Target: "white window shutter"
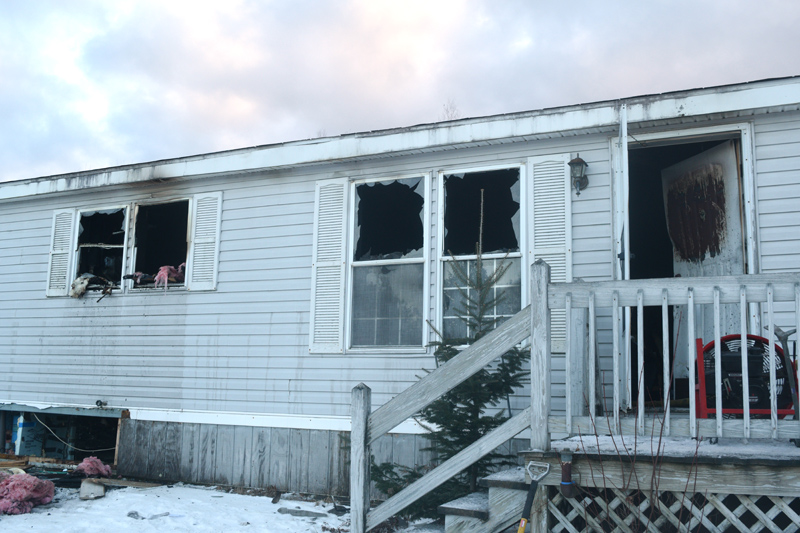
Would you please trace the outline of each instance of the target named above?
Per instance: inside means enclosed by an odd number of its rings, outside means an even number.
[[[347,207],[348,180],[329,180],[317,183],[316,192],[313,250],[311,306],[310,325],[310,353],[342,353],[344,342],[344,313],[346,249]]]
[[[192,208],[193,217],[187,269],[187,289],[196,291],[215,290],[217,281],[222,201],[222,192],[197,194],[193,199]]]
[[[532,199],[530,203],[532,207],[532,239],[531,262],[541,259],[548,263],[551,269],[551,282],[564,282],[572,280],[572,258],[571,211],[568,154],[529,159],[532,175]],[[566,317],[564,310],[554,310],[551,315],[551,349],[553,353],[565,353]]]
[[[76,209],[56,210],[53,217],[52,235],[48,273],[48,282],[46,290],[46,296],[66,296],[71,285],[72,265],[76,243],[75,231]]]

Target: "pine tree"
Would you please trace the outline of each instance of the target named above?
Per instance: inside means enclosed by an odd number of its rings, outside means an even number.
[[[514,348],[432,403],[419,414],[419,423],[431,429],[428,437],[432,445],[425,449],[434,451],[438,462],[444,462],[500,425],[510,417],[510,395],[519,387],[524,376],[523,366],[529,357],[529,350]],[[476,262],[466,267],[464,262],[452,261],[452,270],[457,278],[461,299],[455,310],[458,317],[466,326],[467,336],[462,338],[450,338],[437,331],[440,339],[434,343],[436,366],[441,365],[458,355],[459,348],[473,343],[499,325],[492,311],[503,297],[502,293],[498,295],[494,289],[511,265],[504,258],[492,273],[484,269],[482,246],[483,209],[481,204],[481,221],[476,251]],[[514,456],[494,451],[405,510],[411,516],[435,516],[438,505],[475,491],[479,480],[497,467],[514,463]],[[413,469],[389,463],[372,464],[372,478],[379,490],[391,495],[423,475],[422,469]],[[487,414],[491,410],[496,410],[496,414]]]

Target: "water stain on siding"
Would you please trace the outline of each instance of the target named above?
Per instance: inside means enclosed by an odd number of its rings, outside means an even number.
[[[726,208],[722,164],[705,164],[686,173],[669,186],[666,196],[667,223],[670,237],[673,243],[676,254],[684,261],[700,261],[707,255],[714,257],[719,253],[725,237],[726,221],[725,212]]]

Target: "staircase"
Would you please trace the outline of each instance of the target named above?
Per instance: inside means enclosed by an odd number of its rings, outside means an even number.
[[[440,506],[438,512],[445,515],[445,533],[495,533],[509,530],[514,531],[521,517],[529,486],[525,479],[525,472],[521,466],[493,474],[482,479],[480,485],[487,488],[489,492],[477,492]]]

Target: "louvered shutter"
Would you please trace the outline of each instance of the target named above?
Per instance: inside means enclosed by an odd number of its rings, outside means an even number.
[[[187,268],[187,289],[195,291],[216,290],[219,254],[219,241],[221,220],[222,192],[197,194],[194,198],[192,204],[193,220],[188,264]]]
[[[75,231],[76,209],[54,211],[48,274],[48,282],[46,290],[46,296],[66,296],[71,285],[72,267],[75,245]]]
[[[346,249],[347,204],[348,180],[329,180],[317,184],[316,193],[312,275],[312,283],[310,329],[310,353],[343,353]]]
[[[532,174],[532,199],[529,204],[532,208],[532,239],[531,262],[541,258],[551,266],[551,282],[563,282],[572,280],[571,219],[571,203],[569,195],[569,179],[568,154],[538,158],[531,158],[529,162]],[[566,314],[564,310],[554,310],[551,315],[551,349],[553,353],[563,353],[565,349]]]

